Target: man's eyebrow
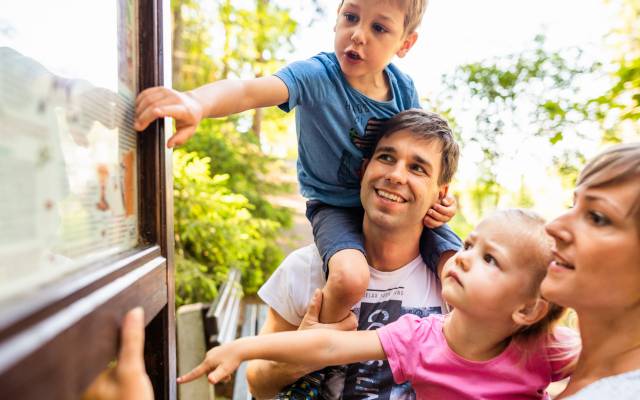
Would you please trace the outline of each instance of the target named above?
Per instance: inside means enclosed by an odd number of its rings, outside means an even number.
[[[414,155],[413,157],[414,161],[418,162],[419,163],[428,166],[431,170],[433,167],[432,163],[428,160],[425,159],[418,155]]]
[[[395,148],[391,146],[379,146],[375,149],[375,153],[381,152],[390,153],[395,153],[397,152]]]

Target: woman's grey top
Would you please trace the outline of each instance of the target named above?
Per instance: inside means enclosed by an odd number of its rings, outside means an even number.
[[[607,400],[611,399],[620,400],[636,400],[640,399],[640,369],[603,378],[592,383],[572,396],[566,398],[566,400],[594,400],[598,399]]]

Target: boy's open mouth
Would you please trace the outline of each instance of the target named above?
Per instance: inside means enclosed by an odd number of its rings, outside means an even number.
[[[362,59],[362,58],[357,52],[353,51],[347,51],[346,54],[347,57],[355,61],[363,60]]]

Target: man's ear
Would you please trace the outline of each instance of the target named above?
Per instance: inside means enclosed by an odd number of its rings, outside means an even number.
[[[440,186],[438,194],[438,200],[440,201],[447,196],[449,187],[449,184],[445,184]]]
[[[534,324],[542,319],[547,314],[549,307],[548,301],[541,298],[542,297],[538,297],[534,300],[532,300],[524,304],[512,314],[512,318],[515,323],[522,326],[528,326]]]
[[[398,51],[396,53],[397,56],[401,58],[405,56],[410,49],[412,48],[416,41],[418,37],[418,33],[414,31],[406,36],[406,37],[403,41],[402,45]]]

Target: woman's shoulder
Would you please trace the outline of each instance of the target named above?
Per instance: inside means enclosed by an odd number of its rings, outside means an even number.
[[[640,369],[602,378],[590,384],[575,394],[566,398],[566,400],[588,400],[605,399],[628,400],[635,400],[640,399]]]

